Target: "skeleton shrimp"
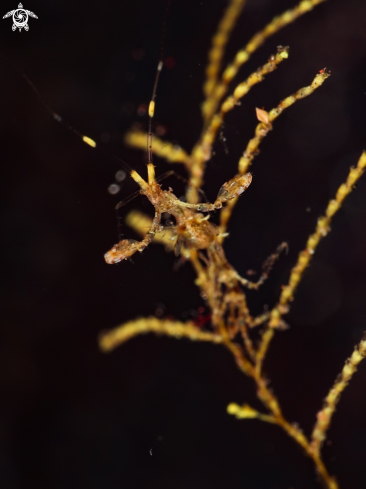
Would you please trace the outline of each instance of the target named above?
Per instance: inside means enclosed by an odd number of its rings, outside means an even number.
[[[207,264],[206,270],[202,271],[199,284],[204,292],[213,314],[213,324],[217,323],[215,318],[222,318],[229,312],[228,322],[230,335],[235,336],[239,329],[239,323],[241,323],[243,335],[247,336],[245,326],[253,327],[262,324],[268,317],[267,313],[256,318],[252,318],[247,307],[245,295],[239,286],[241,284],[250,288],[258,289],[267,278],[270,270],[281,251],[286,247],[286,243],[281,244],[273,255],[266,260],[263,267],[263,272],[258,282],[252,282],[240,276],[227,260],[222,246],[217,239],[219,235],[218,228],[213,224],[209,222],[209,214],[205,218],[202,212],[210,212],[222,208],[226,202],[241,195],[249,186],[253,180],[250,172],[243,175],[238,174],[234,178],[223,184],[214,203],[207,203],[193,204],[183,202],[176,197],[171,189],[167,191],[163,190],[155,177],[155,168],[151,161],[147,166],[148,179],[147,183],[134,169],[129,173],[140,187],[140,193],[146,196],[155,208],[155,214],[149,229],[141,241],[125,239],[116,244],[105,255],[105,259],[108,264],[115,264],[132,256],[137,251],[141,252],[151,243],[157,232],[162,230],[161,220],[162,214],[167,213],[173,216],[176,221],[177,242],[178,254],[182,244],[192,252],[191,259],[197,263],[196,252],[200,250],[199,258]],[[123,200],[117,205],[117,209],[124,204]],[[207,258],[201,251],[207,250]],[[248,345],[248,351],[253,350]]]
[[[203,214],[194,211],[209,212],[222,208],[224,203],[238,196],[248,188],[252,180],[251,173],[236,176],[222,186],[214,203],[192,204],[180,201],[171,190],[165,192],[156,180],[154,166],[151,161],[147,166],[148,178],[147,182],[133,169],[130,174],[140,187],[140,192],[147,197],[155,209],[155,215],[150,228],[143,239],[139,241],[125,239],[116,244],[105,255],[105,259],[108,264],[114,264],[130,257],[137,251],[142,252],[152,241],[156,233],[162,229],[161,222],[161,217],[163,213],[171,214],[176,220],[176,229],[179,237],[178,241],[182,240],[189,247],[199,250],[208,248],[219,234],[216,226],[208,221],[209,216],[203,217]]]
[[[105,259],[108,264],[115,264],[130,257],[138,251],[142,252],[152,241],[157,232],[162,230],[161,219],[163,213],[171,214],[176,220],[176,230],[179,236],[177,248],[179,249],[183,241],[189,248],[199,249],[207,249],[214,241],[218,233],[216,226],[208,221],[209,216],[203,217],[202,212],[209,212],[223,208],[224,203],[237,197],[247,189],[252,181],[252,177],[250,173],[236,175],[234,178],[223,184],[214,203],[191,204],[183,202],[176,197],[171,190],[167,191],[162,190],[160,185],[155,178],[155,170],[152,157],[152,120],[154,115],[156,94],[159,77],[164,63],[160,60],[158,65],[151,99],[148,112],[149,116],[149,129],[147,139],[147,147],[148,159],[147,170],[148,178],[147,182],[134,170],[127,168],[131,176],[140,187],[140,193],[146,196],[155,208],[155,214],[150,228],[141,241],[126,239],[120,241],[105,254]],[[117,210],[124,205],[124,200],[116,206]],[[171,174],[176,172],[167,172]]]
[[[252,173],[239,174],[222,185],[214,202],[193,204],[182,201],[175,196],[172,189],[163,190],[158,182],[175,171],[168,172],[156,180],[152,158],[152,119],[154,115],[156,90],[162,63],[159,62],[151,101],[149,105],[149,129],[147,137],[147,146],[148,160],[146,181],[134,170],[129,170],[130,175],[140,188],[139,193],[146,196],[155,209],[155,215],[148,230],[141,241],[126,239],[121,240],[104,255],[107,264],[115,264],[127,259],[137,252],[143,252],[163,228],[161,221],[163,213],[171,214],[176,220],[175,230],[177,235],[175,251],[178,256],[183,245],[198,275],[197,282],[212,311],[212,326],[217,330],[221,321],[227,316],[227,329],[229,336],[233,337],[241,331],[249,355],[254,356],[254,350],[246,328],[263,324],[269,317],[267,312],[255,318],[250,315],[245,296],[240,284],[252,289],[258,289],[268,277],[271,268],[281,252],[287,245],[283,242],[272,255],[264,262],[262,274],[257,282],[252,282],[240,276],[236,270],[229,264],[219,239],[220,235],[218,227],[209,221],[209,215],[202,214],[221,209],[227,202],[238,197],[248,188],[252,181]],[[116,205],[116,211],[132,199],[128,198]],[[203,261],[207,267],[201,266]]]

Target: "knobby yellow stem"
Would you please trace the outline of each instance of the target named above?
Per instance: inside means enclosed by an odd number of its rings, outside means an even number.
[[[260,112],[260,117],[261,121],[257,126],[255,130],[255,136],[249,142],[238,164],[238,174],[244,174],[248,171],[252,161],[259,152],[258,148],[264,138],[272,128],[272,123],[282,114],[284,110],[291,106],[296,102],[310,95],[323,84],[325,80],[329,77],[330,73],[325,70],[321,70],[321,72],[316,75],[311,84],[298,90],[293,94],[287,97],[278,104],[279,105],[268,112],[258,109],[256,113]],[[220,216],[220,232],[221,236],[220,241],[222,243],[234,208],[238,200],[237,198],[229,201],[225,208],[222,209]]]
[[[101,333],[99,340],[99,345],[102,351],[107,352],[111,351],[121,344],[136,336],[153,332],[153,333],[171,336],[175,338],[187,338],[194,341],[205,341],[222,344],[223,340],[220,335],[203,331],[198,328],[191,322],[184,323],[177,321],[165,319],[159,319],[155,317],[149,317],[130,321],[107,332]]]
[[[190,165],[190,157],[181,147],[170,142],[162,140],[154,136],[152,149],[153,153],[171,163],[184,163],[189,169]],[[147,133],[137,130],[131,129],[124,137],[125,144],[134,148],[146,151],[146,147]]]
[[[325,215],[319,218],[317,224],[315,232],[308,238],[305,249],[300,253],[296,264],[291,271],[289,281],[287,285],[283,287],[278,304],[271,312],[270,326],[274,328],[278,327],[281,323],[282,315],[288,312],[289,308],[289,303],[293,300],[294,294],[306,268],[309,264],[314,253],[319,243],[328,233],[330,229],[330,224],[333,217],[340,208],[344,200],[351,192],[355,184],[362,175],[366,167],[366,152],[363,152],[355,168],[351,168],[345,183],[340,186],[336,194],[335,199],[330,200],[326,209]]]
[[[316,6],[326,0],[302,0],[298,5],[291,9],[287,10],[275,18],[260,31],[253,36],[246,46],[237,53],[234,59],[226,68],[223,73],[220,81],[216,83],[211,95],[203,105],[202,110],[206,124],[213,116],[219,106],[220,102],[227,92],[229,84],[237,74],[241,66],[248,61],[253,53],[265,42],[267,38],[275,34],[281,29],[294,21],[302,15],[310,11]]]
[[[287,421],[282,412],[279,404],[272,390],[268,388],[268,380],[263,377],[257,365],[248,367],[247,362],[241,350],[235,347],[231,341],[226,339],[224,343],[227,348],[233,353],[238,367],[247,375],[253,379],[257,387],[257,396],[271,414],[268,415],[260,413],[247,405],[240,407],[236,403],[231,403],[227,409],[229,413],[234,415],[239,419],[257,418],[263,421],[274,423],[281,427],[285,432],[299,444],[308,456],[312,459],[316,469],[324,484],[327,489],[340,489],[334,477],[329,474],[320,456],[319,452],[314,451],[312,445],[298,426]]]
[[[219,24],[217,31],[212,39],[212,46],[208,56],[209,62],[206,69],[206,80],[204,84],[204,92],[205,96],[208,101],[217,82],[218,76],[221,69],[222,60],[227,43],[234,28],[237,20],[245,4],[246,0],[231,0]]]
[[[211,157],[212,146],[218,131],[223,122],[225,115],[230,111],[238,104],[239,100],[247,94],[253,86],[263,81],[266,75],[274,71],[281,62],[288,58],[288,47],[279,47],[277,54],[270,57],[267,63],[260,67],[234,89],[233,94],[225,99],[219,110],[211,120],[208,126],[204,131],[200,140],[195,146],[192,151],[192,164],[190,170],[190,182],[192,186],[188,191],[187,196],[188,201],[192,203],[196,203],[198,198],[197,189],[201,188],[203,181],[203,177],[205,169],[205,164]]]
[[[312,433],[312,449],[315,455],[319,455],[322,444],[326,437],[326,432],[329,427],[338,402],[343,391],[347,386],[353,375],[357,370],[358,364],[366,357],[366,335],[356,347],[352,355],[346,362],[340,374],[324,400],[324,404],[322,410],[317,413],[317,420]]]

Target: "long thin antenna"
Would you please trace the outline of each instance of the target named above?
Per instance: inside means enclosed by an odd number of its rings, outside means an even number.
[[[157,89],[159,78],[163,65],[163,61],[160,59],[157,69],[154,85],[153,91],[148,111],[149,117],[149,124],[147,144],[148,159],[148,163],[153,163],[152,154],[152,119],[154,115],[155,107],[155,101]]]
[[[153,163],[152,150],[152,120],[154,115],[155,109],[155,101],[157,90],[158,83],[161,71],[163,67],[164,49],[164,40],[166,28],[167,19],[170,5],[171,1],[168,0],[166,5],[162,27],[160,42],[160,57],[156,73],[153,89],[152,95],[148,111],[149,119],[148,134],[147,143],[148,163]]]
[[[18,73],[32,90],[39,100],[41,104],[45,109],[52,117],[55,120],[77,136],[85,143],[91,147],[96,149],[104,155],[116,162],[121,166],[131,175],[132,171],[131,167],[124,161],[118,157],[107,152],[100,148],[95,141],[91,138],[83,134],[72,126],[60,115],[53,110],[44,99],[35,85],[21,69],[7,59],[4,54],[0,52],[1,57],[12,67],[12,69]]]

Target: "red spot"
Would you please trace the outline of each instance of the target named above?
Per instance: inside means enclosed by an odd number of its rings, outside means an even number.
[[[210,314],[205,316],[203,315],[198,315],[196,319],[193,321],[196,326],[200,328],[202,327],[211,320],[211,316]]]
[[[171,57],[166,58],[164,62],[164,66],[169,69],[173,68],[176,64],[176,61],[174,57],[170,56]]]

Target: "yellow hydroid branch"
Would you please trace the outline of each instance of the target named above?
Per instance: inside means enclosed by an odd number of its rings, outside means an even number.
[[[189,168],[190,162],[190,158],[188,154],[179,146],[166,141],[164,141],[154,136],[153,144],[152,149],[153,153],[160,157],[165,159],[171,163],[185,163]],[[146,151],[147,133],[137,130],[131,130],[126,134],[124,138],[124,142],[129,146]]]
[[[296,20],[297,18],[313,9],[313,8],[326,0],[302,0],[298,5],[291,9],[287,10],[280,15],[276,17],[260,31],[253,36],[246,46],[237,53],[233,61],[227,66],[222,75],[220,82],[216,83],[211,95],[203,105],[202,110],[205,121],[209,120],[216,111],[220,102],[227,92],[229,84],[237,74],[241,66],[248,61],[250,57],[265,41],[269,37],[275,34],[281,29]]]
[[[289,282],[282,290],[278,304],[271,312],[270,326],[276,328],[281,324],[281,316],[288,312],[289,304],[293,299],[294,294],[306,268],[309,264],[314,253],[321,239],[326,236],[330,229],[330,224],[333,217],[340,208],[343,201],[352,190],[354,185],[364,172],[366,167],[366,152],[364,151],[359,159],[356,167],[350,169],[346,182],[340,186],[336,194],[335,199],[330,200],[326,209],[325,215],[319,218],[317,224],[315,232],[308,238],[305,249],[300,253],[296,264],[291,271]]]
[[[127,225],[135,231],[141,236],[144,236],[149,228],[151,227],[152,221],[151,217],[139,211],[133,210],[127,216],[125,221]],[[164,230],[156,233],[153,239],[153,242],[158,243],[165,245],[167,251],[172,251],[175,245],[176,240],[176,236],[173,230],[164,228]]]
[[[218,76],[221,69],[222,60],[226,46],[238,18],[245,4],[246,0],[231,0],[219,24],[217,31],[212,39],[212,46],[208,56],[209,61],[206,70],[206,80],[204,86],[204,95],[209,98],[217,82]]]
[[[330,75],[330,73],[324,69],[317,74],[310,85],[302,88],[298,90],[293,94],[287,97],[278,104],[279,105],[268,112],[258,109],[257,110],[257,116],[260,111],[261,123],[257,125],[255,132],[255,137],[249,141],[247,147],[239,161],[238,168],[238,172],[241,174],[247,173],[252,160],[258,152],[259,144],[272,128],[272,122],[279,117],[284,110],[291,106],[297,101],[302,99],[310,95],[318,88],[319,88]]]
[[[317,415],[317,420],[312,433],[312,448],[314,453],[318,454],[322,444],[326,437],[326,432],[330,426],[331,420],[336,408],[336,404],[337,404],[343,391],[347,386],[353,375],[357,370],[358,364],[366,357],[366,336],[364,336],[360,343],[356,347],[352,355],[346,362],[340,374],[325,399],[322,410]]]
[[[206,341],[216,343],[222,343],[223,341],[220,335],[209,332],[205,332],[198,328],[191,322],[184,323],[179,321],[164,319],[159,319],[152,316],[147,318],[142,318],[130,321],[126,323],[100,335],[99,342],[100,349],[105,352],[109,352],[118,346],[134,337],[142,334],[153,333],[160,335],[167,335],[178,339],[185,338],[195,341]]]
[[[261,121],[257,126],[255,130],[255,136],[249,142],[242,156],[239,161],[238,168],[238,173],[241,174],[248,172],[250,165],[255,156],[259,153],[258,149],[261,142],[271,129],[273,121],[286,109],[291,106],[297,101],[302,99],[310,95],[318,88],[322,85],[325,80],[329,77],[330,73],[325,70],[321,70],[315,77],[310,85],[300,89],[280,102],[279,105],[268,112],[257,108],[257,116]],[[228,202],[226,206],[222,210],[220,216],[220,231],[221,235],[219,239],[221,243],[223,242],[228,224],[234,207],[238,199],[234,198]]]
[[[193,187],[189,188],[187,196],[190,203],[197,203],[197,189],[201,188],[203,181],[203,177],[205,169],[205,163],[211,158],[212,146],[218,131],[223,122],[225,115],[237,105],[240,99],[248,93],[252,87],[264,80],[265,76],[274,71],[281,62],[288,58],[288,47],[279,47],[276,55],[272,55],[269,59],[267,63],[260,67],[234,89],[233,94],[226,98],[219,110],[212,119],[209,125],[203,134],[200,140],[192,151],[192,164],[190,170],[190,182]]]
[[[264,331],[260,345],[257,354],[257,359],[256,370],[258,375],[261,375],[261,368],[274,334],[273,328],[278,328],[284,325],[282,316],[288,312],[289,308],[289,302],[293,300],[294,293],[303,275],[305,269],[309,264],[319,242],[329,232],[331,219],[339,209],[343,201],[352,190],[355,184],[365,171],[366,165],[366,152],[364,151],[358,161],[357,166],[350,169],[346,182],[339,187],[335,198],[329,202],[324,216],[319,218],[315,232],[308,239],[306,247],[299,255],[298,260],[291,272],[288,285],[282,289],[279,302],[273,309],[270,314],[269,328]],[[313,434],[313,439],[319,438],[318,442],[313,441],[315,448],[315,454],[319,452],[321,440],[321,427],[315,426]],[[326,426],[326,419],[322,413],[324,421],[324,429],[326,429],[330,422]],[[333,414],[333,411],[325,411],[327,416]],[[330,391],[331,400],[335,391]],[[334,399],[334,408],[338,399]],[[341,391],[345,388],[346,384],[343,384]],[[332,389],[337,389],[336,384]]]

